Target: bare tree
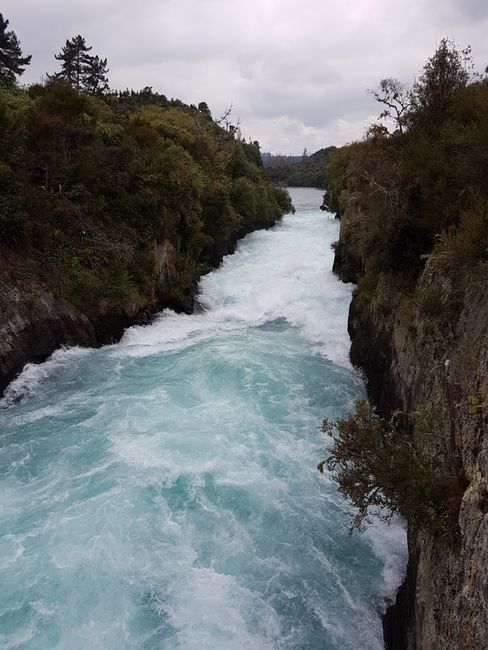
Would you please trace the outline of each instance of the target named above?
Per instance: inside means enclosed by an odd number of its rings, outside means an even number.
[[[378,88],[368,91],[374,98],[377,101],[386,107],[384,111],[379,115],[378,119],[391,119],[400,133],[404,133],[408,111],[412,104],[411,92],[406,85],[394,78],[386,78],[381,80]]]

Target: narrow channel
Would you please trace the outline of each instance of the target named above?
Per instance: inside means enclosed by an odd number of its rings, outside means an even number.
[[[382,648],[381,613],[385,598],[398,586],[404,562],[404,532],[400,526],[373,525],[366,534],[348,535],[348,508],[329,479],[315,471],[328,446],[319,426],[323,418],[341,415],[365,394],[363,383],[348,361],[347,313],[352,289],[332,276],[332,243],[338,236],[338,224],[330,214],[320,212],[321,192],[309,189],[291,190],[297,211],[270,230],[249,234],[218,270],[202,278],[199,299],[204,311],[190,316],[164,312],[150,326],[129,328],[120,343],[99,349],[72,348],[58,351],[42,365],[28,365],[7,391],[0,412],[0,644],[2,648],[243,650],[276,649],[313,650]]]

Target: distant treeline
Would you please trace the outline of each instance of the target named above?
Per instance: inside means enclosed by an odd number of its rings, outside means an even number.
[[[273,164],[264,163],[267,168],[269,178],[274,182],[293,187],[310,187],[325,188],[325,175],[324,168],[330,154],[336,150],[336,147],[332,146],[319,150],[308,156],[305,151],[303,156],[298,156],[280,157],[283,158],[289,158],[291,161],[277,166]]]
[[[274,154],[267,152],[261,152],[261,156],[264,167],[269,168],[280,167],[292,164],[297,163],[303,160],[304,155],[280,154]]]

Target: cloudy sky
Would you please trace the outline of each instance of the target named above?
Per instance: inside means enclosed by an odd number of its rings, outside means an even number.
[[[442,37],[449,36],[462,46],[471,44],[476,65],[481,71],[488,63],[488,0],[82,0],[2,0],[1,11],[21,40],[23,51],[33,55],[32,63],[22,78],[27,84],[58,68],[53,55],[59,51],[65,40],[79,33],[94,47],[92,52],[108,58],[112,88],[141,88],[148,85],[170,97],[177,97],[189,103],[206,102],[217,117],[232,103],[234,119],[239,118],[244,135],[260,140],[263,151],[301,153],[305,145],[310,152],[333,143],[339,145],[362,136],[366,127],[380,111],[365,90],[375,86],[381,78],[392,76],[411,83]]]

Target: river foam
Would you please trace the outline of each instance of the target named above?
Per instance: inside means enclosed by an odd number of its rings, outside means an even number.
[[[348,363],[347,313],[351,288],[338,282],[331,273],[331,242],[337,238],[337,221],[317,209],[321,198],[317,190],[293,190],[298,214],[286,216],[275,228],[247,236],[217,271],[202,279],[200,298],[205,312],[192,315],[162,314],[151,326],[129,328],[120,343],[97,350],[62,349],[40,366],[29,365],[9,388],[3,401],[0,465],[0,646],[7,648],[148,648],[198,650],[382,648],[380,612],[398,584],[405,559],[405,536],[401,526],[374,525],[366,535],[348,535],[347,507],[328,478],[320,476],[314,467],[325,454],[327,442],[319,430],[321,418],[339,416],[364,394],[362,381]]]

